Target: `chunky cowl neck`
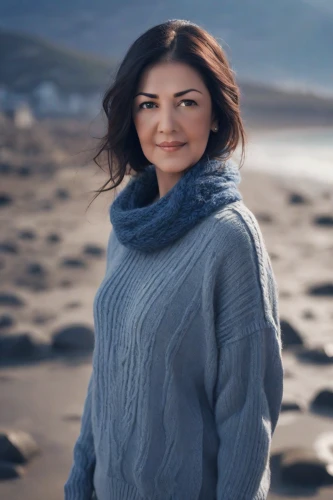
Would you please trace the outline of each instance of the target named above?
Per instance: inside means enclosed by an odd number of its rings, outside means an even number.
[[[204,156],[198,162],[185,172],[178,182],[161,198],[153,202],[159,191],[155,166],[151,164],[146,167],[144,171],[136,176],[132,177],[110,206],[110,219],[117,238],[124,246],[144,252],[149,252],[160,249],[174,242],[185,234],[201,220],[225,205],[243,199],[237,187],[241,180],[238,167],[233,160],[209,159]]]

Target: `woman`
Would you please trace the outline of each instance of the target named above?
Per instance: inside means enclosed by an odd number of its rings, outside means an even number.
[[[98,500],[227,500],[266,499],[270,484],[270,444],[279,416],[283,387],[282,349],[278,311],[278,290],[267,251],[255,217],[244,204],[237,186],[240,181],[239,170],[230,157],[240,141],[244,148],[245,136],[239,108],[239,91],[224,53],[214,37],[193,23],[181,20],[171,20],[149,30],[137,39],[126,54],[111,88],[105,95],[103,106],[108,119],[108,130],[95,161],[103,153],[109,161],[111,189],[119,185],[130,167],[132,177],[110,206],[112,229],[108,243],[106,273],[94,299],[95,344],[93,366],[85,403],[80,434],[74,448],[74,460],[65,488],[65,500],[89,500],[94,494]]]

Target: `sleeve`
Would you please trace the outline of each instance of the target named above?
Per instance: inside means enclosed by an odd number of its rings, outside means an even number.
[[[93,476],[95,465],[95,455],[91,419],[91,399],[93,380],[93,371],[89,381],[81,422],[81,427],[79,436],[74,446],[73,455],[73,463],[67,481],[64,486],[64,500],[91,500],[93,492]]]
[[[219,348],[219,365],[216,389],[215,420],[220,441],[218,455],[218,467],[217,500],[266,500],[270,486],[270,455],[271,439],[277,423],[281,405],[283,389],[283,368],[279,344],[274,328],[266,327],[252,332]]]
[[[227,221],[223,226],[223,237],[216,279],[214,304],[215,310],[215,327],[218,353],[217,374],[214,393],[214,412],[219,441],[218,464],[217,500],[266,500],[270,486],[270,453],[272,437],[277,424],[282,402],[284,369],[282,359],[282,348],[278,304],[278,290],[271,264],[257,221],[249,210],[243,208],[241,213],[231,212]]]

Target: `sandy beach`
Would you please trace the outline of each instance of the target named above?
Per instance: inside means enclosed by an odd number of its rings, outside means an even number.
[[[2,430],[24,431],[31,434],[40,451],[24,464],[21,477],[0,481],[0,500],[59,500],[63,498],[63,488],[72,460],[72,449],[80,428],[80,419],[91,366],[91,351],[54,349],[54,339],[58,332],[75,323],[93,331],[92,306],[95,292],[104,275],[106,243],[111,229],[108,210],[114,194],[104,193],[85,211],[93,196],[91,190],[100,187],[107,177],[92,164],[71,167],[60,163],[52,172],[41,169],[20,174],[17,167],[1,173],[0,304],[0,347],[3,338],[25,333],[36,348],[30,357],[21,352],[0,359],[0,426]],[[333,184],[307,179],[255,171],[246,162],[241,171],[242,179],[240,190],[247,205],[257,217],[271,258],[280,293],[280,316],[284,326],[285,404],[272,443],[272,481],[269,499],[312,499],[328,500],[333,498],[333,482],[327,485],[313,468],[304,473],[304,478],[314,475],[313,485],[303,486],[282,479],[279,455],[292,446],[313,450],[322,461],[321,470],[333,462],[333,410],[332,397],[327,396],[324,404],[315,410],[311,404],[318,392],[333,388],[333,353],[311,354],[311,349],[333,344],[333,258]]]

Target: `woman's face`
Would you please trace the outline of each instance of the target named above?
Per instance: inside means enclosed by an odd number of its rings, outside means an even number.
[[[149,162],[165,173],[180,173],[187,168],[194,165],[202,156],[206,148],[210,132],[217,123],[213,121],[211,97],[200,75],[191,67],[183,63],[170,62],[161,63],[149,68],[143,73],[133,100],[132,114],[133,119],[143,152]],[[165,142],[179,141],[186,144],[176,150],[164,150],[158,144]],[[184,91],[189,91],[179,96],[174,95]]]

